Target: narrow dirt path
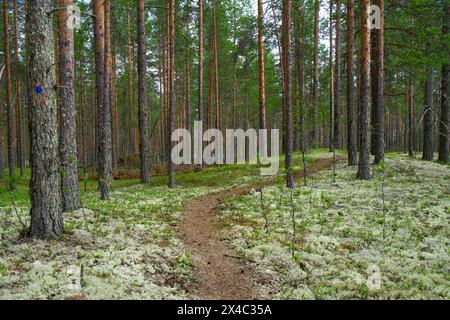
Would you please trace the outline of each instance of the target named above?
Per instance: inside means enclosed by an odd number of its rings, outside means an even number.
[[[195,268],[194,274],[196,281],[192,292],[203,299],[242,300],[248,300],[257,299],[255,274],[249,266],[238,259],[233,251],[226,242],[220,239],[219,230],[219,218],[217,214],[217,207],[226,198],[248,194],[256,185],[246,185],[241,187],[236,187],[216,193],[194,199],[188,203],[179,227],[180,234],[188,250],[193,253]],[[317,161],[307,171],[308,175],[332,166],[332,159],[322,159]],[[266,187],[275,183],[274,181],[269,181],[263,184]],[[297,180],[303,177],[303,172],[295,176]]]

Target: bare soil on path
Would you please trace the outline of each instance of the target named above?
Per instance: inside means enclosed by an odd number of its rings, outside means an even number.
[[[220,220],[218,214],[218,205],[228,198],[249,194],[251,190],[259,187],[257,184],[248,185],[235,187],[191,200],[187,203],[178,230],[183,241],[188,250],[193,254],[195,283],[190,293],[195,295],[202,299],[223,300],[251,300],[258,299],[256,275],[251,266],[240,260],[229,246],[225,239],[221,239],[220,232]],[[331,167],[333,163],[333,159],[320,159],[307,169],[307,175],[315,173],[323,169]],[[273,185],[275,180],[263,182],[263,187]],[[296,175],[296,179],[303,178],[303,172]],[[342,159],[340,156],[337,160]]]

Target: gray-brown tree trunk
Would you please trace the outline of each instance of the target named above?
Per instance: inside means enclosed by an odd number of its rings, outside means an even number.
[[[18,14],[18,1],[14,0],[14,59],[15,71],[14,69],[15,77],[15,97],[16,123],[17,155],[17,164],[20,170],[20,177],[24,176],[24,156],[23,141],[22,118],[21,106],[20,93],[20,82],[19,53]]]
[[[201,127],[201,131],[203,135],[203,119],[204,115],[203,100],[203,0],[198,0],[198,36],[199,40],[198,49],[198,102],[197,100],[198,105],[197,109],[198,116],[197,120],[202,123]]]
[[[59,0],[58,20],[59,26],[59,30],[58,34],[59,38],[60,86],[59,90],[60,98],[60,136],[59,147],[61,166],[61,184],[63,211],[72,211],[81,207],[81,201],[78,186],[78,165],[76,115],[75,94],[75,72],[74,49],[74,42],[73,29],[68,28],[68,22],[71,16],[71,12],[66,9],[73,4],[73,0]]]
[[[142,183],[150,183],[151,179],[150,147],[150,143],[148,123],[148,102],[147,91],[146,74],[147,70],[146,53],[145,12],[144,0],[137,0],[137,21],[138,33],[137,37],[138,47],[138,80],[139,120],[139,138],[140,160],[140,177]]]
[[[433,121],[434,121],[433,108],[433,70],[428,70],[427,78],[425,84],[424,103],[423,126],[423,155],[422,159],[426,161],[433,161],[434,157],[434,134],[433,130],[434,126]]]
[[[286,185],[289,189],[294,187],[294,182],[292,169],[293,163],[293,134],[292,111],[291,80],[291,4],[291,0],[285,0],[283,3],[283,30],[282,53],[282,64],[284,77],[283,94],[283,103],[285,130],[285,159],[286,181]]]
[[[439,161],[447,164],[450,160],[449,158],[450,140],[450,81],[450,63],[444,63],[442,69],[442,77],[441,100],[441,109],[439,125]],[[447,1],[444,7],[444,11],[443,34],[448,36],[450,32],[450,3]],[[450,49],[448,45],[445,47],[450,57]]]
[[[173,162],[171,158],[171,154],[173,143],[171,140],[172,133],[174,129],[175,87],[174,71],[175,65],[175,0],[168,0],[168,5],[168,52],[168,119],[166,143],[167,147],[166,151],[168,166],[168,184],[169,188],[175,188],[175,170]]]
[[[408,116],[408,153],[410,157],[414,157],[415,131],[414,133],[415,128],[414,121],[415,123],[414,110],[414,85],[412,81],[413,80],[409,80],[407,91]]]
[[[9,188],[12,190],[16,190],[15,175],[15,109],[12,103],[11,90],[11,73],[10,50],[8,23],[8,0],[3,0],[4,8],[3,16],[4,36],[5,71],[6,93],[6,100],[7,122],[7,144],[8,156],[9,178]]]
[[[335,27],[336,31],[335,50],[335,74],[334,97],[334,128],[333,132],[334,148],[340,147],[340,116],[340,99],[341,77],[341,47],[340,49],[341,43],[341,6],[341,0],[336,0],[336,23]]]
[[[354,47],[354,33],[355,23],[354,18],[355,4],[354,0],[348,0],[347,3],[347,138],[348,160],[348,166],[357,166],[357,115],[355,101],[355,93],[354,91],[355,87],[354,56],[355,52]]]
[[[313,77],[312,100],[312,114],[311,118],[312,123],[311,136],[311,147],[313,148],[317,146],[318,138],[318,125],[319,127],[318,118],[318,99],[319,77],[319,52],[318,54],[319,46],[319,0],[315,0],[314,25],[314,42],[313,65]]]
[[[31,178],[30,187],[31,209],[31,226],[30,235],[34,238],[45,239],[62,236],[63,230],[63,223],[59,166],[57,119],[55,65],[52,16],[48,14],[53,8],[53,0],[29,0],[28,7],[29,24],[34,27],[29,28],[29,80],[33,90],[31,97],[31,104],[29,108],[30,135],[31,141]]]
[[[375,163],[378,164],[384,160],[384,123],[383,119],[384,111],[384,0],[376,0],[375,3],[381,10],[380,23],[381,28],[372,30],[374,41],[373,45],[374,47],[372,75],[372,125],[371,148],[375,158]]]
[[[357,178],[364,180],[370,179],[370,141],[371,135],[370,128],[371,102],[370,73],[370,61],[371,57],[370,50],[370,34],[368,17],[369,19],[369,0],[361,0],[361,28],[360,71],[360,108],[361,112],[360,119],[360,141],[359,160]]]
[[[105,12],[108,13],[109,0],[106,0],[104,4],[100,1],[93,1],[95,49],[95,61],[97,110],[98,142],[98,180],[101,200],[109,200],[109,189],[112,183],[112,169],[111,146],[111,129],[110,116],[109,97],[107,81],[109,75],[106,67],[105,58]]]
[[[265,70],[265,58],[264,54],[263,33],[264,28],[263,27],[263,7],[262,0],[258,0],[258,51],[259,89],[259,129],[266,129],[266,103]]]

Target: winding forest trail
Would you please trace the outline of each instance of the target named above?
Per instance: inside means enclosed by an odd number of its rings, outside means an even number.
[[[217,213],[219,204],[227,198],[249,194],[256,186],[251,184],[246,186],[235,187],[215,193],[194,199],[188,203],[183,215],[179,228],[180,235],[188,250],[192,253],[195,266],[194,274],[196,281],[191,291],[202,299],[239,300],[252,300],[260,298],[255,290],[256,286],[255,274],[250,265],[243,263],[235,254],[224,239],[220,238],[220,220]],[[333,159],[320,159],[307,169],[307,175],[312,174],[324,169],[331,167],[333,163]],[[274,184],[275,180],[265,182],[262,186],[266,187]],[[295,179],[299,179],[303,177],[303,172],[296,175]],[[337,161],[343,158],[338,156]]]

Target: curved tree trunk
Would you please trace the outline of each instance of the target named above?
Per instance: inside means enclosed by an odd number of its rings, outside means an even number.
[[[47,14],[53,9],[53,0],[29,0],[28,9],[29,24],[34,27],[29,29],[29,81],[33,88],[29,110],[31,146],[31,180],[30,184],[31,210],[31,236],[35,238],[44,239],[61,236],[63,232],[63,224],[58,149],[57,110],[56,104],[54,51],[53,42],[53,27],[52,16]]]

